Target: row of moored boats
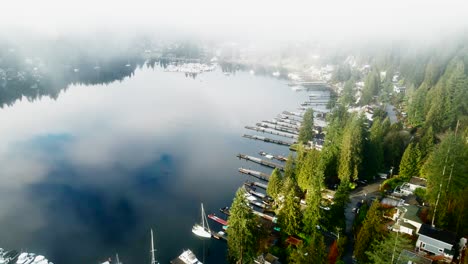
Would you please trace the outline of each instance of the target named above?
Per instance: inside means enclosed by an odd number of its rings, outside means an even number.
[[[48,261],[45,257],[41,255],[37,255],[33,253],[21,252],[23,253],[17,252],[19,251],[13,250],[7,251],[2,248],[0,248],[0,264],[52,264],[54,263]]]

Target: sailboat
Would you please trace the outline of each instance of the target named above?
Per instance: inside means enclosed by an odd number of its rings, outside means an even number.
[[[155,255],[154,242],[153,235],[153,231],[151,228],[151,251],[150,249],[151,255],[151,264],[158,264],[160,263],[156,261]]]
[[[192,232],[196,235],[200,237],[206,238],[210,238],[211,236],[211,232],[209,228],[208,222],[206,216],[203,205],[203,202],[201,205],[201,218],[202,222],[200,226],[200,224],[195,224],[192,229]]]

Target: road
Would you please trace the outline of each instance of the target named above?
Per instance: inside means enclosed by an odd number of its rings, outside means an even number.
[[[348,241],[343,259],[345,263],[353,263],[352,257],[353,253],[354,242],[354,238],[352,230],[352,226],[354,221],[355,215],[353,209],[357,203],[367,199],[371,199],[375,197],[379,197],[380,195],[379,189],[380,185],[383,181],[382,179],[378,179],[377,181],[365,186],[361,186],[352,191],[349,196],[350,200],[345,209],[346,225],[346,234],[348,238]]]

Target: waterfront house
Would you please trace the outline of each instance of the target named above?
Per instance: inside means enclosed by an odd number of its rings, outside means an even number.
[[[443,257],[443,259],[450,261],[453,259],[454,253],[454,246],[456,242],[456,236],[454,233],[447,231],[438,229],[427,224],[423,224],[419,231],[419,235],[418,239],[416,243],[416,248],[421,251],[427,252],[431,255],[435,255]]]

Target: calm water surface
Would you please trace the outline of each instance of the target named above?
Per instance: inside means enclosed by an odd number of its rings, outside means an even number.
[[[288,148],[241,138],[242,133],[257,134],[245,130],[244,125],[253,125],[260,120],[271,119],[283,110],[295,110],[307,97],[306,93],[294,92],[283,81],[268,77],[255,76],[242,72],[227,76],[218,71],[203,74],[195,79],[187,78],[182,74],[164,72],[161,68],[151,69],[144,68],[136,71],[133,77],[106,85],[85,86],[75,85],[62,92],[56,101],[46,97],[34,102],[20,101],[10,107],[0,109],[0,247],[26,250],[46,255],[54,263],[74,264],[95,263],[118,252],[123,263],[149,263],[150,246],[149,229],[154,228],[158,261],[167,263],[189,247],[206,263],[224,263],[226,256],[226,242],[211,240],[201,241],[191,233],[191,226],[200,219],[200,203],[204,202],[207,213],[218,212],[219,208],[230,204],[236,190],[248,177],[238,174],[237,169],[242,166],[270,172],[270,170],[236,159],[235,154],[242,153],[258,156],[260,150],[287,155]],[[211,227],[220,231],[220,226],[210,220]]]

